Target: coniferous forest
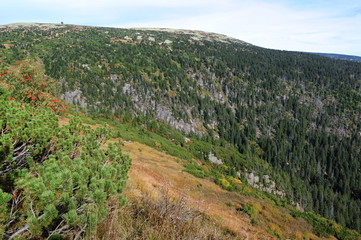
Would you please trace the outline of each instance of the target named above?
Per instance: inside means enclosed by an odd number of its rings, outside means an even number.
[[[221,158],[229,168],[229,174],[253,172],[259,175],[269,175],[290,200],[301,205],[306,210],[311,210],[350,228],[361,232],[361,63],[333,59],[306,53],[271,50],[259,47],[221,35],[203,32],[104,28],[64,25],[41,25],[30,27],[0,27],[0,62],[5,67],[30,58],[43,64],[47,75],[58,84],[55,90],[65,100],[88,113],[138,125],[164,135],[164,123],[176,129],[186,136],[222,146],[232,146],[250,162],[260,159],[264,160],[267,166],[258,164],[250,165],[235,157]],[[46,161],[38,174],[45,182],[47,169],[55,169],[68,161],[68,153],[79,143],[96,147],[96,143],[85,137],[78,139],[75,134],[80,131],[75,119],[69,129],[60,129],[59,134],[67,135],[69,149],[57,150],[57,139],[50,140],[53,146],[48,145],[49,139],[39,133],[35,136],[24,136],[35,140],[26,144],[39,144],[41,150],[31,162],[29,171],[22,172],[24,180],[16,184],[32,184],[39,180],[31,172],[33,162]],[[32,220],[44,225],[48,222],[39,218],[44,215],[56,219],[58,188],[52,192],[43,192],[42,197],[55,199],[50,205],[45,206],[41,199],[27,203],[36,213]],[[90,180],[88,187],[101,188],[94,196],[93,204],[103,204],[102,190],[120,194],[121,190],[107,184],[112,171],[128,171],[119,169],[110,169],[109,177]],[[34,128],[41,122],[54,131],[52,116],[45,112],[33,117],[30,110],[18,117],[31,122]],[[21,151],[21,141],[12,149],[8,140],[0,143],[6,149],[1,152],[1,172],[13,170],[4,156],[10,151]],[[9,125],[2,125],[3,131],[13,139],[18,125],[25,123],[7,121]],[[2,103],[0,111],[2,121],[10,114],[21,114]],[[79,206],[71,201],[71,193],[62,189],[61,196],[69,203],[69,208],[76,210]],[[84,224],[91,224],[92,219],[79,218],[74,226],[81,228]],[[30,195],[42,190],[41,183],[37,182],[37,188],[25,193]],[[85,155],[103,154],[89,149],[81,153]],[[197,157],[207,160],[208,156],[204,151]],[[95,215],[101,220],[103,205]],[[75,162],[69,168],[76,168],[81,162]],[[43,215],[38,213],[38,208],[45,208]],[[69,211],[67,218],[71,221],[73,212]],[[93,172],[93,167],[90,163],[88,170]],[[60,180],[70,176],[59,176]],[[19,158],[18,162],[23,163],[24,159]],[[73,176],[75,182],[80,176]]]

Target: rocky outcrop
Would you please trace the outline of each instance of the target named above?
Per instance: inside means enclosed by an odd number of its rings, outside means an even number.
[[[223,164],[222,160],[217,158],[212,152],[209,152],[208,158],[210,159],[208,160],[215,164]]]
[[[177,119],[174,117],[170,108],[164,105],[160,104],[158,104],[156,108],[156,117],[157,119],[162,120],[166,122],[174,128],[178,130],[184,131],[187,134],[191,133],[191,132],[199,134],[203,134],[203,131],[200,130],[203,128],[203,124],[201,120],[199,119],[189,119],[189,122],[186,122],[182,119]]]
[[[87,107],[87,103],[85,99],[83,99],[82,95],[82,91],[77,89],[77,90],[72,91],[68,91],[63,94],[61,94],[61,98],[68,102],[72,104],[79,105],[85,108]]]
[[[260,189],[260,190],[264,191],[283,197],[285,197],[285,192],[281,190],[278,190],[276,185],[275,181],[271,180],[269,176],[267,175],[263,175],[261,179],[259,176],[258,176],[253,172],[249,173],[246,173],[246,178],[249,184],[256,188]]]

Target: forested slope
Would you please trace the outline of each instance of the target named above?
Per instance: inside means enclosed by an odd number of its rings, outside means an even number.
[[[38,25],[30,27],[3,26],[0,30],[0,51],[2,63],[8,64],[31,57],[40,59],[44,64],[46,73],[61,84],[60,91],[64,99],[79,106],[87,107],[90,112],[114,118],[124,122],[132,122],[154,132],[162,131],[159,120],[189,135],[209,142],[218,141],[224,146],[230,144],[250,160],[258,158],[264,159],[271,167],[266,167],[256,164],[251,168],[238,158],[229,157],[221,159],[229,168],[229,174],[241,173],[244,177],[248,172],[262,176],[269,175],[277,184],[278,189],[284,191],[289,198],[307,210],[312,210],[354,229],[361,230],[361,139],[360,132],[361,126],[360,107],[361,63],[340,61],[306,53],[288,52],[265,49],[217,34],[189,31],[101,28],[59,25]],[[209,152],[200,150],[198,157],[208,160]],[[184,144],[182,140],[174,139],[180,145]]]

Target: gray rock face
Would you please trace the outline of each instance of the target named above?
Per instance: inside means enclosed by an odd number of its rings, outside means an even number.
[[[250,173],[246,173],[246,178],[249,184],[256,188],[260,189],[260,190],[264,191],[283,197],[285,197],[285,195],[284,191],[280,190],[278,190],[276,185],[275,181],[271,180],[269,176],[267,175],[263,175],[262,177],[263,181],[260,181],[260,177],[256,175],[252,172]]]
[[[71,92],[65,92],[65,93],[61,95],[61,98],[68,102],[72,104],[77,104],[77,103],[81,106],[85,108],[87,107],[87,105],[86,100],[82,98],[81,93],[82,95],[82,91],[77,89]]]
[[[204,133],[198,129],[202,127],[202,122],[198,119],[190,119],[189,123],[186,122],[182,119],[178,120],[174,117],[170,108],[164,105],[158,104],[156,108],[156,118],[160,120],[162,120],[166,122],[173,127],[178,130],[181,130],[188,134],[192,132],[199,134],[200,134]]]
[[[189,109],[184,110],[189,117],[189,119],[186,123],[183,119],[176,119],[173,114],[171,108],[164,104],[156,103],[151,93],[149,92],[141,94],[138,89],[137,91],[130,83],[125,83],[122,89],[122,94],[128,94],[131,98],[134,104],[135,108],[145,114],[150,111],[155,113],[155,119],[161,120],[165,122],[175,129],[183,131],[188,134],[192,132],[201,135],[205,132],[202,131],[203,127],[203,122],[199,119],[190,117],[191,114]]]
[[[125,85],[124,83],[123,90],[123,94],[127,94],[126,93],[130,94],[132,92],[131,89],[131,84],[127,83]]]
[[[208,157],[211,162],[217,164],[223,164],[222,160],[217,158],[212,152],[209,152],[209,153]]]

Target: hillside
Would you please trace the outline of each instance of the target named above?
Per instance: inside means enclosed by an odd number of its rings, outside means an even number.
[[[257,188],[277,195],[306,210],[312,210],[343,225],[361,231],[361,168],[360,164],[361,134],[361,93],[361,63],[337,61],[312,54],[269,50],[218,34],[184,30],[154,29],[123,29],[51,24],[17,24],[1,26],[0,31],[0,55],[2,68],[7,69],[28,61],[44,69],[45,75],[59,84],[52,92],[68,102],[75,105],[75,109],[88,113],[95,117],[105,117],[121,123],[128,123],[143,135],[137,139],[184,160],[198,159],[186,165],[186,170],[196,176],[211,179],[225,189],[236,190],[238,185],[231,182],[234,177]],[[117,137],[135,138],[127,127],[121,126]]]
[[[347,55],[339,54],[323,53],[313,53],[321,56],[323,56],[335,59],[342,60],[353,61],[357,62],[361,62],[361,57],[357,56]]]
[[[332,221],[322,218],[311,213],[301,213],[293,206],[285,204],[282,200],[265,194],[246,183],[233,179],[241,188],[230,192],[218,185],[209,178],[201,178],[194,176],[187,172],[187,164],[190,162],[167,154],[169,150],[161,151],[158,141],[154,144],[147,142],[150,146],[128,139],[142,139],[142,134],[137,127],[107,121],[107,126],[114,130],[119,129],[122,133],[125,127],[130,135],[124,135],[124,144],[122,148],[125,153],[129,153],[132,159],[132,165],[124,194],[128,201],[128,205],[111,213],[106,221],[105,225],[99,225],[97,235],[98,239],[147,239],[151,238],[158,239],[286,239],[359,239],[361,235],[344,228]],[[83,118],[86,123],[94,129],[102,126],[102,120]],[[59,116],[59,125],[69,125],[69,117]],[[156,134],[149,132],[148,139],[155,138],[159,141],[161,138]],[[107,143],[116,143],[120,139],[110,138]],[[203,166],[212,166],[203,162]],[[182,232],[185,226],[187,231]]]

